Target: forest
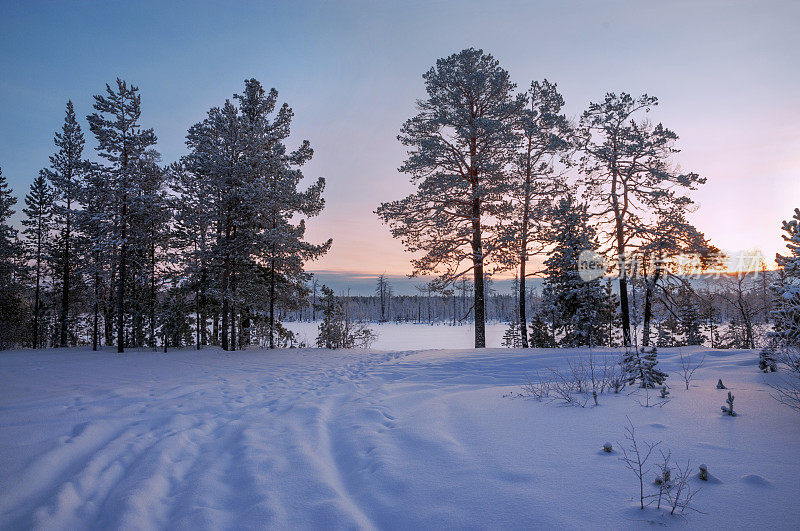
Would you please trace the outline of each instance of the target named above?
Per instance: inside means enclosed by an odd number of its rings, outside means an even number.
[[[412,276],[427,275],[415,295],[395,295],[385,275],[377,275],[374,296],[350,296],[319,284],[307,267],[330,249],[334,241],[306,242],[305,223],[324,209],[325,178],[306,183],[302,168],[314,154],[310,141],[291,139],[292,109],[254,78],[186,131],[186,154],[170,164],[161,160],[154,130],[141,123],[142,97],[137,87],[119,78],[94,97],[93,111],[84,118],[94,145],[91,151],[72,101],[67,102],[64,120],[54,136],[53,153],[23,198],[21,228],[10,223],[17,201],[0,170],[1,346],[43,348],[81,345],[150,348],[215,345],[231,351],[254,345],[274,347],[299,346],[283,321],[320,321],[318,346],[338,346],[368,344],[370,322],[447,323],[474,327],[475,347],[485,346],[485,321],[509,322],[504,344],[512,347],[641,346],[709,345],[713,348],[754,348],[774,342],[773,321],[781,316],[788,270],[768,271],[762,256],[743,271],[727,272],[725,255],[687,218],[696,208],[690,193],[706,182],[698,173],[680,171],[673,160],[678,134],[645,116],[659,102],[654,96],[608,93],[572,121],[562,111],[564,99],[553,81],[534,81],[521,92],[493,56],[471,48],[440,60],[423,75],[428,98],[417,102],[419,113],[403,124],[398,138],[409,154],[401,169],[417,188],[410,196],[380,204],[375,212],[411,254]],[[601,258],[601,272],[584,278],[579,262],[586,251]],[[513,294],[492,290],[493,278],[514,275]],[[796,220],[784,225],[787,241],[796,238]]]

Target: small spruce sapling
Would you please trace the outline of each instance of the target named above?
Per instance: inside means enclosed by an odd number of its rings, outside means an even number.
[[[700,464],[698,468],[699,468],[699,472],[698,476],[700,480],[704,481],[708,481],[709,479],[708,469],[706,464]]]
[[[728,396],[726,402],[727,406],[721,406],[722,412],[730,416],[738,416],[734,410],[734,395],[728,390]]]
[[[721,379],[719,379],[717,384],[716,385],[716,389],[727,389],[727,388],[723,383]]]
[[[771,344],[764,347],[759,354],[759,368],[763,373],[776,372],[777,370],[777,364],[778,360],[775,346]]]
[[[607,453],[611,453],[613,451],[613,447],[612,443],[608,442],[605,442],[602,447],[603,451]]]

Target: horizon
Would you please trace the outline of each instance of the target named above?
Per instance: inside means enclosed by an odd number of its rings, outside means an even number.
[[[73,100],[86,138],[85,156],[93,158],[96,143],[86,123],[93,97],[118,76],[141,88],[144,127],[154,127],[165,164],[186,153],[184,142],[187,127],[201,120],[209,108],[240,92],[243,79],[254,77],[279,91],[279,102],[287,102],[295,111],[291,143],[309,139],[316,155],[304,169],[307,182],[319,176],[327,178],[324,213],[308,222],[308,239],[316,243],[333,236],[332,251],[307,268],[367,275],[411,273],[408,254],[373,212],[380,202],[399,198],[412,189],[407,175],[397,172],[406,151],[395,138],[403,121],[414,115],[414,101],[425,93],[421,75],[440,58],[466,46],[480,47],[497,58],[522,91],[534,78],[556,81],[565,98],[567,116],[573,118],[608,91],[653,94],[661,103],[651,114],[680,136],[674,162],[709,179],[692,197],[699,206],[690,218],[719,248],[730,253],[761,251],[772,268],[775,253],[783,251],[780,223],[789,218],[800,196],[800,104],[794,94],[800,80],[800,37],[791,23],[800,17],[800,4],[789,2],[759,4],[718,2],[659,4],[578,2],[577,12],[568,4],[500,2],[487,9],[475,1],[460,13],[452,13],[447,2],[433,4],[414,2],[400,6],[362,2],[319,3],[306,18],[297,16],[302,8],[287,2],[248,6],[247,12],[209,3],[189,11],[186,4],[135,6],[82,3],[3,3],[0,30],[5,36],[0,58],[7,67],[0,86],[0,163],[18,199],[16,223],[28,186],[53,150],[52,135],[61,125],[66,99]],[[112,17],[122,22],[105,31],[101,23]],[[657,30],[637,22],[642,19],[659,21]],[[614,24],[626,24],[626,35],[613,33]],[[616,67],[627,63],[636,67],[621,71]]]

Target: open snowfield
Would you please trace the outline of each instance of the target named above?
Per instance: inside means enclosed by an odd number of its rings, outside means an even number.
[[[406,350],[437,349],[471,349],[474,344],[474,330],[471,323],[453,326],[448,324],[440,323],[433,324],[405,322],[390,322],[386,323],[369,323],[369,327],[377,336],[376,341],[370,347],[375,350],[395,350],[399,348]],[[298,343],[304,343],[310,346],[315,345],[315,340],[319,332],[319,322],[311,322],[303,321],[283,323],[286,328],[294,333]],[[501,347],[503,335],[508,327],[508,323],[488,322],[486,326],[486,347]]]
[[[534,369],[562,365],[576,351],[452,350],[385,352],[304,350],[225,352],[213,348],[160,354],[151,352],[17,351],[0,353],[0,527],[53,529],[252,528],[305,529],[356,528],[414,529],[419,528],[644,528],[655,522],[677,528],[796,529],[800,518],[800,414],[772,400],[767,384],[777,376],[758,373],[754,351],[708,351],[705,365],[687,392],[677,377],[677,349],[660,353],[661,367],[671,373],[672,401],[661,407],[643,408],[629,395],[602,395],[599,407],[578,408],[508,397]],[[638,484],[615,454],[599,450],[604,441],[622,441],[627,414],[643,439],[661,440],[677,459],[707,464],[712,477],[694,499],[702,513],[672,518],[652,509],[638,510]],[[734,391],[738,418],[720,415],[725,393],[713,387],[719,377]],[[696,348],[683,351],[695,358],[706,351]]]

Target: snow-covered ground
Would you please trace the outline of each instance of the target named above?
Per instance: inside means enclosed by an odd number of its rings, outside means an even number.
[[[642,528],[654,522],[680,528],[795,528],[800,520],[800,415],[771,399],[768,384],[777,376],[758,373],[755,353],[747,351],[710,351],[690,390],[685,390],[677,375],[677,349],[661,353],[661,367],[671,373],[672,401],[661,407],[644,408],[630,395],[602,395],[599,407],[577,408],[507,397],[536,368],[563,366],[576,351],[453,350],[386,352],[302,350],[226,352],[211,349],[164,354],[148,352],[18,351],[0,353],[0,527],[7,529],[279,528],[284,529],[373,528],[404,529],[427,528]],[[632,473],[612,454],[599,450],[604,441],[621,442],[627,414],[643,439],[658,440],[679,459],[706,463],[712,476],[694,500],[701,511],[681,519],[638,508],[638,488]],[[738,418],[721,415],[725,393],[713,387],[720,377],[735,393]],[[695,359],[705,351],[697,348],[683,351]]]

